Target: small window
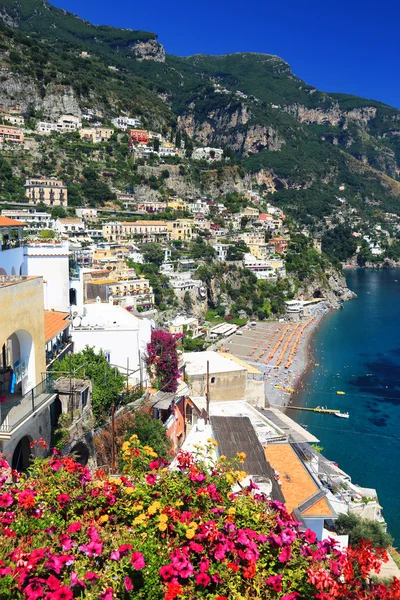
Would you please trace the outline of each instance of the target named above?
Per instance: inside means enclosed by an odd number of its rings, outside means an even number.
[[[211,382],[212,384],[215,383],[216,378],[215,377],[211,377]]]

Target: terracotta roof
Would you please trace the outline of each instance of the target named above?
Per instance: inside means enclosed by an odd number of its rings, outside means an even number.
[[[267,460],[275,470],[279,472],[279,478],[281,482],[281,489],[285,498],[285,504],[289,513],[302,505],[309,500],[320,491],[318,487],[305,466],[290,445],[291,444],[268,444],[265,448],[265,455]],[[301,512],[302,516],[313,517],[331,517],[335,515],[326,498],[316,498],[316,502]]]
[[[26,226],[26,223],[21,221],[15,220],[7,217],[1,216],[0,217],[0,227],[11,227],[9,226],[16,227],[22,227]]]
[[[113,284],[118,283],[118,280],[108,279],[97,279],[99,280],[88,281],[88,284],[97,285],[109,284]]]
[[[58,220],[62,223],[82,223],[82,220],[79,218],[62,218]]]
[[[60,333],[70,325],[70,321],[66,319],[69,317],[69,313],[54,311],[44,311],[44,317],[45,339],[46,343],[52,340],[56,335]]]

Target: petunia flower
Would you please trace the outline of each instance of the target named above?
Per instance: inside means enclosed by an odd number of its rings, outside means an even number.
[[[3,493],[5,494],[0,495],[0,507],[3,508],[8,508],[13,504],[14,500],[14,499],[12,495],[8,493]]]
[[[142,553],[137,551],[136,551],[132,553],[130,561],[135,570],[140,570],[144,568],[145,566],[145,561]]]
[[[133,590],[133,584],[131,578],[127,576],[125,576],[124,579],[124,586],[126,591],[128,592]]]
[[[195,577],[196,584],[199,585],[208,586],[211,580],[209,576],[205,573],[199,573],[201,574],[196,574]]]

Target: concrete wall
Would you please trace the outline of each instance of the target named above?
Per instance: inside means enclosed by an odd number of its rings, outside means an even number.
[[[69,254],[68,243],[57,245],[48,245],[28,246],[24,248],[25,266],[25,275],[38,275],[43,277],[44,285],[44,304],[46,310],[54,310],[64,312],[69,312]]]
[[[241,400],[246,399],[246,385],[247,371],[233,371],[225,373],[214,373],[210,374],[210,402],[215,402]],[[206,390],[206,374],[202,375],[188,375],[190,393],[194,396],[201,396],[205,394]]]
[[[33,418],[29,419],[25,424],[16,431],[11,440],[0,442],[0,452],[1,450],[1,444],[3,444],[3,449],[4,457],[7,461],[11,465],[14,452],[20,440],[26,436],[29,438],[29,441],[38,440],[42,437],[47,443],[49,449],[51,446],[51,426],[50,405]],[[44,456],[47,453],[38,447],[34,449],[36,455]]]
[[[0,348],[13,333],[17,333],[21,347],[21,353],[27,351],[32,346],[31,356],[21,356],[21,358],[29,359],[27,380],[23,382],[23,394],[42,381],[42,373],[46,372],[44,326],[43,280],[39,276],[4,286],[0,286]]]

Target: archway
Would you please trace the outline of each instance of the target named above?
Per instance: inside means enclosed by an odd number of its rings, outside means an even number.
[[[86,465],[88,461],[90,456],[90,452],[87,446],[82,442],[78,442],[71,450],[70,453],[73,457],[75,461],[85,466]]]
[[[12,469],[22,472],[26,471],[29,466],[31,458],[31,451],[30,444],[33,439],[28,436],[24,436],[18,443],[14,451],[12,459]]]
[[[34,343],[31,334],[24,330],[17,330],[9,336],[2,347],[1,360],[4,368],[11,367],[11,370],[7,369],[9,376],[9,392],[14,393],[25,394],[36,385],[35,355],[34,348]]]
[[[56,428],[58,425],[59,418],[62,413],[62,404],[59,398],[57,397],[53,403],[51,405],[50,409],[51,423],[53,428]]]

